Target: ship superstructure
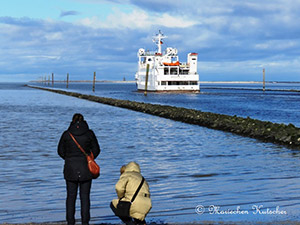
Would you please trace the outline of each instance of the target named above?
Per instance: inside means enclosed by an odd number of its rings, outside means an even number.
[[[135,77],[138,90],[157,91],[186,91],[199,92],[200,89],[199,84],[199,75],[197,72],[197,63],[198,53],[189,53],[187,57],[187,62],[183,63],[179,61],[178,52],[176,48],[167,47],[165,51],[162,50],[163,39],[168,38],[160,32],[155,36],[153,40],[157,46],[157,51],[155,52],[146,51],[142,48],[139,49],[138,54],[139,61],[138,62],[138,70],[136,73]],[[149,68],[148,73],[147,72],[147,67]],[[146,84],[146,80],[148,81]]]

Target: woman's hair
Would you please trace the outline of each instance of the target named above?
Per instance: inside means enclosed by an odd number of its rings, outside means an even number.
[[[120,169],[120,173],[121,175],[125,172],[126,166],[127,165],[123,165]]]
[[[82,114],[76,113],[73,115],[72,122],[74,123],[84,121],[84,118]]]

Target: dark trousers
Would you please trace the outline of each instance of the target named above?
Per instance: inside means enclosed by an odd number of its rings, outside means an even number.
[[[66,219],[68,223],[68,225],[74,225],[75,223],[76,200],[77,196],[78,188],[78,186],[80,191],[81,209],[81,215],[82,225],[87,225],[89,224],[90,216],[90,192],[92,180],[87,181],[83,182],[66,181],[67,192],[66,207]]]
[[[119,216],[119,209],[115,208],[113,204],[112,203],[111,201],[110,206],[110,207],[116,216],[117,216],[127,225],[137,225],[141,224],[142,225],[146,224],[146,222],[144,219],[143,221],[133,218],[129,217]]]

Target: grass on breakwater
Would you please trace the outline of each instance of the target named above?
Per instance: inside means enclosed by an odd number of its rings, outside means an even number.
[[[66,95],[113,106],[124,108],[157,116],[195,125],[203,126],[209,128],[230,132],[240,135],[258,139],[268,142],[276,143],[298,149],[300,149],[300,129],[291,124],[287,125],[252,119],[248,117],[246,118],[239,117],[207,112],[202,112],[198,110],[190,109],[179,107],[155,104],[145,103],[132,101],[101,97],[60,90],[31,86],[27,86],[29,87]]]

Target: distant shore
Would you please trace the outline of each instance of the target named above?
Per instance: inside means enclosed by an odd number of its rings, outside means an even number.
[[[122,81],[106,80],[97,80],[94,82],[99,83],[134,83],[136,82],[132,80],[126,81]],[[87,80],[70,80],[69,83],[93,83],[93,81]],[[52,80],[40,81],[42,80],[37,80],[35,81],[29,81],[30,83],[34,82],[35,83],[52,83]],[[67,83],[67,81],[65,80],[54,80],[54,83]]]
[[[204,83],[211,84],[209,83],[216,84],[261,84],[264,82],[260,81],[200,81],[200,83]],[[264,83],[269,84],[298,84],[296,83],[300,84],[300,81],[267,81]]]
[[[261,84],[264,82],[260,81],[200,81],[200,84]],[[134,83],[137,81],[131,80],[126,81],[112,80],[97,80],[94,82],[99,83]],[[300,84],[300,81],[267,81],[264,83],[269,84]],[[69,83],[91,83],[94,81],[86,80],[70,80]],[[28,82],[43,83],[50,83],[53,81],[51,80],[44,81],[38,80],[36,81],[30,81]],[[65,83],[68,81],[64,80],[54,80],[54,83]]]

